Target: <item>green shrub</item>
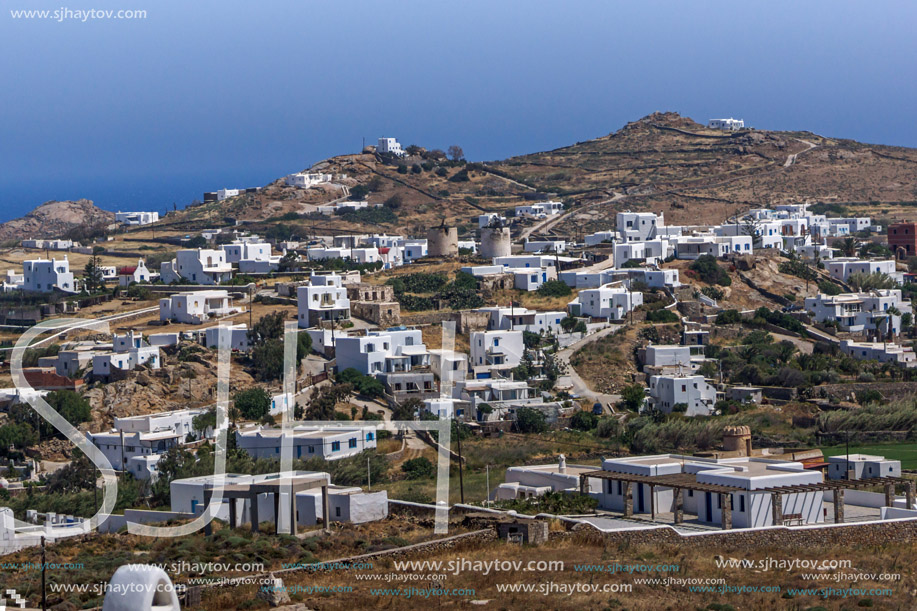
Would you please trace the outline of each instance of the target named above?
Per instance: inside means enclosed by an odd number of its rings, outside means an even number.
[[[647,312],[646,317],[646,322],[659,323],[670,323],[677,322],[680,320],[678,315],[672,311],[667,309],[656,310]]]
[[[539,295],[550,297],[561,297],[568,296],[572,293],[572,289],[563,281],[554,279],[546,281],[536,290]]]

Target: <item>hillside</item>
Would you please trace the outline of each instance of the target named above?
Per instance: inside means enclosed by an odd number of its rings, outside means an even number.
[[[729,134],[711,129],[672,112],[651,114],[609,135],[558,149],[496,161],[463,165],[446,159],[441,151],[421,151],[403,159],[386,159],[369,150],[359,154],[336,156],[307,169],[335,174],[335,184],[304,190],[285,186],[281,178],[258,192],[169,214],[162,224],[183,227],[204,226],[227,216],[248,221],[283,220],[292,231],[301,235],[357,231],[395,231],[422,235],[425,228],[443,221],[469,231],[475,228],[471,218],[485,211],[505,211],[527,201],[551,197],[571,202],[573,211],[536,229],[541,232],[577,234],[613,227],[615,211],[627,208],[664,212],[671,224],[713,223],[745,209],[789,201],[806,201],[836,204],[835,211],[888,218],[917,218],[917,149],[866,144],[803,132],[777,132],[749,129]],[[345,188],[375,203],[390,203],[387,208],[354,215],[324,216],[315,212],[316,205],[347,198]]]
[[[36,238],[45,238],[64,237],[71,231],[79,227],[90,227],[100,225],[107,225],[114,222],[114,213],[100,209],[89,200],[83,199],[74,201],[49,201],[37,207],[25,216],[0,224],[0,241]]]

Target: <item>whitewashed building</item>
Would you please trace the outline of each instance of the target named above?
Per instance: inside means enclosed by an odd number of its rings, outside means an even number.
[[[515,207],[515,217],[544,218],[550,216],[560,214],[563,210],[563,203],[549,200],[526,205],[520,205]]]
[[[139,259],[137,265],[124,267],[119,268],[117,273],[120,286],[128,286],[133,283],[149,283],[152,279],[152,275],[146,266],[144,259]]]
[[[160,278],[166,284],[185,281],[205,285],[215,285],[232,280],[232,266],[226,259],[226,252],[221,249],[184,249],[176,252],[176,257],[170,261],[161,263]]]
[[[864,260],[854,257],[838,257],[824,263],[825,268],[832,277],[847,282],[852,274],[869,274],[882,273],[887,275],[896,280],[900,283],[902,275],[896,271],[896,265],[894,259],[882,260],[877,259],[871,260]]]
[[[230,346],[231,350],[243,352],[248,351],[251,347],[248,335],[247,324],[241,323],[227,326],[230,336]],[[219,348],[219,338],[221,326],[217,325],[204,329],[203,339],[205,347],[215,349]]]
[[[188,324],[200,324],[208,320],[244,311],[234,306],[228,292],[224,290],[207,290],[175,294],[171,296],[160,300],[160,322],[171,321]]]
[[[707,416],[713,412],[716,399],[716,389],[707,383],[703,376],[697,375],[682,376],[678,375],[656,375],[650,377],[649,384],[650,397],[649,405],[659,411],[670,414],[676,406],[682,405],[686,406],[684,413],[688,416]]]
[[[735,131],[744,129],[744,120],[732,118],[724,118],[720,119],[712,119],[708,121],[708,128],[729,131]]]
[[[882,342],[857,342],[850,340],[842,340],[840,344],[841,351],[851,357],[858,360],[875,360],[885,363],[894,363],[900,366],[909,368],[917,366],[917,354],[912,347],[906,347],[894,343]]]
[[[329,275],[315,275],[310,278],[310,285],[297,287],[298,325],[302,328],[314,327],[323,323],[350,319],[350,301],[347,295],[347,290],[343,285],[341,276],[334,274]]]
[[[903,300],[901,289],[880,289],[867,293],[844,293],[832,296],[821,294],[815,297],[805,299],[805,310],[811,313],[817,322],[834,321],[840,330],[855,333],[866,331],[878,331],[884,334],[892,333],[899,334],[901,329],[901,316],[905,313],[912,313],[911,302]]]
[[[285,180],[285,185],[301,188],[309,188],[318,184],[330,182],[332,179],[332,174],[314,173],[297,173],[286,176]]]
[[[75,293],[77,289],[73,274],[70,270],[69,262],[65,255],[63,260],[51,259],[52,260],[42,259],[27,260],[23,262],[23,291],[50,292],[56,289],[66,292]]]
[[[521,330],[493,330],[495,331],[474,332],[470,333],[470,355],[472,367],[481,367],[512,368],[517,366],[521,361],[524,351],[523,335]]]
[[[785,486],[821,484],[824,480],[820,471],[806,469],[802,463],[769,458],[745,457],[719,459],[669,454],[649,456],[637,456],[603,460],[602,470],[606,472],[649,477],[686,474],[693,477],[699,486],[712,485],[726,486],[735,490],[721,494],[708,491],[692,490],[689,486],[681,490],[681,500],[684,513],[696,515],[699,521],[706,524],[718,525],[722,523],[724,502],[729,505],[731,526],[735,528],[756,528],[775,526],[770,489]],[[633,513],[640,514],[674,512],[676,508],[675,490],[662,484],[633,483],[612,479],[605,479],[600,493],[596,495],[601,509],[623,512],[629,496]],[[781,515],[799,515],[802,524],[824,523],[823,494],[820,490],[781,494]]]
[[[380,153],[385,154],[391,154],[397,156],[403,156],[406,154],[401,145],[396,138],[388,137],[381,137],[378,138],[376,150]]]
[[[135,226],[151,224],[157,222],[159,219],[159,213],[151,211],[125,212],[119,212],[121,211],[115,213],[115,220],[127,226]]]
[[[246,452],[254,458],[280,458],[282,445],[285,437],[290,437],[292,441],[294,459],[306,459],[317,457],[327,460],[335,460],[352,456],[376,447],[376,425],[338,427],[334,426],[324,427],[315,427],[297,426],[285,435],[283,429],[263,427],[259,426],[238,430],[236,434],[237,448]]]
[[[335,343],[335,351],[338,370],[342,371],[351,368],[367,375],[406,373],[418,368],[430,366],[430,354],[422,339],[421,329],[395,328],[384,331],[371,331],[363,336],[353,336],[337,337]]]
[[[586,289],[581,291],[574,300],[568,304],[568,313],[574,317],[587,317],[610,320],[622,320],[632,310],[643,303],[643,294],[639,292],[633,292],[619,284],[607,284],[595,289]]]

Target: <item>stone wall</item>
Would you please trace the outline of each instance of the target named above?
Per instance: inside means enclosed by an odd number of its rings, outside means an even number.
[[[400,305],[397,301],[387,302],[351,301],[351,315],[372,322],[384,328],[397,326],[401,324]]]
[[[551,533],[552,537],[579,537],[586,541],[603,544],[675,544],[698,549],[704,548],[714,550],[723,548],[790,547],[828,546],[858,544],[874,545],[893,544],[917,539],[917,519],[908,520],[832,525],[815,527],[751,529],[720,531],[714,531],[700,535],[681,535],[669,526],[656,529],[627,530],[603,533],[586,523],[575,526],[570,532]]]

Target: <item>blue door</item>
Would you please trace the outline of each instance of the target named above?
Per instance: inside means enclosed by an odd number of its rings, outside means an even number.
[[[196,500],[192,500],[191,503],[191,512],[192,514],[196,513],[196,508],[198,504],[198,501]]]

